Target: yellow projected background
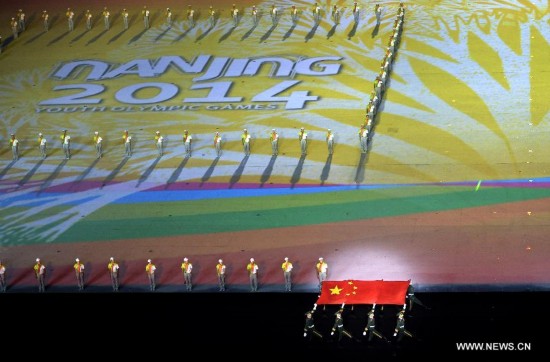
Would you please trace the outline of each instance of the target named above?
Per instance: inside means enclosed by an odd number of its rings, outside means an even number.
[[[327,127],[336,133],[336,148],[329,183],[353,183],[360,154],[356,135],[390,35],[398,2],[381,2],[384,10],[381,26],[376,29],[371,4],[361,4],[361,18],[356,28],[349,2],[320,3],[324,11],[319,26],[314,26],[311,2],[276,2],[280,17],[275,27],[269,14],[272,2],[259,3],[260,23],[254,28],[249,4],[238,4],[241,16],[236,28],[230,16],[231,4],[215,4],[217,21],[211,29],[206,5],[195,5],[196,25],[190,29],[185,7],[173,7],[174,23],[168,28],[162,5],[151,6],[151,29],[144,30],[139,6],[130,7],[130,29],[123,31],[119,7],[108,7],[112,14],[111,28],[105,31],[101,17],[102,7],[92,7],[94,18],[93,29],[86,31],[82,8],[74,9],[77,15],[75,31],[68,32],[63,8],[53,7],[51,30],[43,33],[39,8],[26,9],[33,22],[19,38],[6,44],[1,59],[1,120],[3,124],[4,151],[9,133],[16,132],[28,157],[36,156],[34,140],[39,131],[47,135],[51,148],[59,149],[56,137],[62,127],[70,130],[76,155],[70,165],[86,166],[95,156],[91,143],[93,131],[101,131],[106,141],[106,158],[95,167],[109,169],[118,163],[119,139],[124,128],[134,135],[137,162],[155,155],[153,136],[157,129],[168,139],[166,155],[156,167],[177,167],[182,152],[181,133],[187,128],[195,139],[194,154],[185,167],[207,167],[214,156],[212,141],[215,130],[222,132],[224,153],[219,165],[239,163],[243,156],[239,137],[244,127],[252,133],[252,154],[266,156],[251,158],[250,162],[265,165],[271,153],[268,138],[271,127],[280,131],[283,158],[291,163],[300,156],[296,130],[304,126],[310,135],[309,166],[324,165],[327,155],[324,137]],[[398,183],[539,177],[547,171],[538,166],[548,158],[543,144],[547,134],[548,106],[545,84],[548,51],[547,6],[544,2],[416,2],[407,3],[406,27],[386,99],[379,115],[368,160],[367,182],[372,183]],[[252,74],[220,76],[197,81],[208,69],[219,67],[224,71],[260,59],[265,62]],[[95,61],[108,68],[100,79],[89,79],[91,67],[77,68],[62,79],[54,76],[61,66],[79,61]],[[199,73],[185,73],[177,66],[154,67],[171,56],[193,65],[201,57],[208,59]],[[315,58],[325,59],[307,68],[317,74],[296,74],[296,64]],[[298,23],[294,28],[289,13],[292,3],[301,11]],[[336,4],[342,12],[341,22],[335,27],[330,10]],[[276,75],[282,61],[290,62],[291,74]],[[339,68],[338,74],[320,75],[327,64]],[[138,167],[123,171],[128,180],[138,176]],[[288,176],[275,171],[271,181],[285,182]],[[306,168],[302,180],[317,177]],[[213,93],[221,94],[221,102],[210,102]],[[22,167],[28,158],[14,167]],[[225,175],[214,174],[212,180]],[[293,102],[295,109],[286,109]],[[68,174],[75,168],[65,168]]]

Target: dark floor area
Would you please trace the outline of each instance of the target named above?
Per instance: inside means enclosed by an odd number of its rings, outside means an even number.
[[[362,334],[370,306],[345,306],[343,315],[346,328],[354,338],[344,337],[339,345],[330,335],[335,313],[339,306],[319,306],[314,315],[316,327],[325,337],[308,341],[303,336],[305,312],[313,307],[318,295],[306,293],[100,293],[42,293],[8,293],[0,296],[3,313],[4,342],[28,337],[31,343],[38,332],[40,341],[68,346],[72,344],[94,346],[86,348],[90,353],[109,350],[115,344],[116,354],[126,349],[169,356],[173,353],[194,351],[197,346],[203,359],[236,357],[265,359],[269,355],[278,358],[286,355],[293,361],[299,358],[326,360],[331,357],[362,361],[421,357],[474,356],[478,354],[500,358],[507,354],[512,354],[525,360],[531,360],[545,351],[550,320],[546,308],[550,301],[550,293],[541,292],[417,293],[417,297],[430,309],[415,304],[406,314],[406,329],[414,335],[396,343],[392,335],[399,306],[377,306],[377,330],[390,339],[389,343],[375,337],[369,343]],[[478,342],[477,348],[493,348],[492,352],[458,351],[457,343]],[[67,351],[63,348],[57,352],[60,357]],[[510,348],[531,350],[510,352]],[[260,356],[250,352],[265,354]]]

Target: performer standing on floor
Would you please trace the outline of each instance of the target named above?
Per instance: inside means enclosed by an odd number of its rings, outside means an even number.
[[[100,136],[98,131],[95,131],[93,139],[95,145],[96,153],[96,158],[98,159],[102,157],[102,144],[103,138]]]
[[[334,135],[331,130],[332,129],[328,129],[327,132],[326,139],[328,150],[328,154],[331,155],[333,154],[334,144]]]
[[[86,22],[86,26],[87,30],[91,30],[92,26],[92,12],[91,14],[90,10],[86,10],[86,12],[84,16]]]
[[[184,278],[184,282],[186,285],[186,290],[191,292],[192,288],[192,272],[193,266],[192,264],[187,257],[185,257],[182,264],[181,265],[181,269],[183,273]]]
[[[249,276],[251,290],[252,292],[256,292],[258,288],[258,271],[259,267],[258,266],[255,262],[254,258],[251,258],[249,264],[247,264],[247,269]]]
[[[272,148],[272,155],[274,156],[278,155],[278,144],[279,136],[276,130],[274,129],[273,128],[270,134],[270,141]]]
[[[84,271],[85,267],[83,263],[80,262],[79,258],[76,258],[73,267],[75,271],[76,278],[79,291],[85,290],[84,289]]]
[[[7,288],[6,279],[6,269],[5,264],[4,266],[0,260],[0,291],[5,292],[6,292]]]
[[[19,159],[19,141],[16,137],[15,134],[11,134],[10,142],[10,146],[12,151],[12,159],[15,161]]]
[[[42,159],[46,158],[47,155],[46,142],[47,144],[46,139],[42,133],[39,133],[38,136],[38,148],[40,151],[40,156],[42,156]]]
[[[214,141],[214,145],[216,152],[217,157],[220,157],[221,155],[221,141],[222,139],[219,133],[220,132],[215,132]]]
[[[102,14],[104,20],[104,24],[105,30],[109,30],[110,26],[110,13],[107,8],[108,7],[104,7]]]
[[[298,138],[300,142],[301,153],[303,157],[304,156],[307,155],[307,133],[304,129],[303,127],[302,127],[299,133]]]
[[[40,292],[44,292],[45,290],[45,281],[46,267],[42,264],[40,259],[38,258],[36,259],[36,263],[34,266],[34,273],[38,283],[38,291]]]
[[[113,257],[110,257],[110,260],[107,267],[109,271],[111,281],[112,285],[113,291],[118,291],[119,289],[119,266],[117,262],[115,261]]]
[[[129,14],[126,9],[123,9],[122,14],[121,12],[122,19],[123,17],[124,30],[127,30],[129,27]]]
[[[246,156],[250,155],[250,143],[251,137],[246,128],[245,130],[244,128],[243,133],[241,136],[241,139],[243,146],[244,151]]]
[[[217,278],[219,287],[219,291],[225,291],[225,279],[226,267],[223,263],[223,259],[219,259],[217,264],[216,267]]]
[[[163,144],[164,138],[161,136],[160,131],[156,131],[155,138],[155,142],[157,150],[158,157],[164,156],[163,155]]]
[[[155,291],[156,287],[156,283],[155,276],[156,266],[153,264],[151,259],[148,259],[147,262],[145,269],[148,280],[149,281],[150,291]]]
[[[184,145],[186,156],[187,157],[191,157],[192,145],[192,137],[189,133],[188,130],[184,130],[184,133],[182,139]]]
[[[292,281],[291,279],[293,266],[288,257],[285,257],[283,262],[282,265],[283,274],[285,282],[285,291],[291,292],[291,287]]]
[[[328,264],[324,261],[323,257],[320,257],[318,262],[316,265],[316,269],[317,275],[319,282],[319,291],[321,291],[323,281],[326,280],[327,276],[328,268]]]

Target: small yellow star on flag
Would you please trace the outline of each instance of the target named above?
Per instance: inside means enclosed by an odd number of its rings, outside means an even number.
[[[346,282],[348,283],[348,285],[352,286],[353,290],[354,291],[346,293],[346,296],[355,295],[357,294],[356,289],[357,291],[358,287],[354,285],[354,282],[350,280],[350,281]]]

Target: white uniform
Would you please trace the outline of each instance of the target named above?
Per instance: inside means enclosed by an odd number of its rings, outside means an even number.
[[[125,142],[125,156],[127,157],[131,157],[132,153],[131,141],[132,137],[131,136],[127,136]]]
[[[184,261],[181,266],[182,271],[184,275],[184,281],[186,285],[186,290],[191,292],[192,288],[192,271],[193,267],[191,263],[184,259]]]
[[[291,19],[293,24],[295,25],[298,21],[298,11],[296,7],[292,7],[290,11],[291,11]]]
[[[85,15],[86,24],[87,30],[91,30],[92,26],[92,14],[89,12],[88,11]]]
[[[193,9],[189,9],[188,12],[188,18],[189,24],[191,28],[195,26],[195,20],[194,11]]]
[[[129,14],[125,9],[122,13],[123,22],[124,24],[124,28],[125,30],[129,28]]]
[[[192,136],[189,134],[186,135],[188,136],[184,136],[183,139],[184,144],[185,148],[186,156],[189,157],[191,156],[191,152]]]
[[[98,136],[97,135],[95,147],[96,147],[96,155],[98,159],[102,157],[102,141],[103,141],[102,137]]]
[[[242,141],[245,154],[246,155],[250,155],[250,143],[251,137],[249,133],[242,135]]]
[[[156,145],[158,153],[158,155],[160,158],[163,154],[163,137],[159,135],[158,136],[156,140]]]
[[[313,14],[315,23],[317,24],[320,22],[321,10],[321,9],[316,3],[313,9]]]
[[[307,132],[303,131],[299,133],[299,137],[301,150],[302,155],[306,155],[307,153]]]
[[[254,6],[252,10],[252,14],[253,24],[256,26],[258,23],[258,12],[256,8]]]
[[[270,137],[272,148],[272,155],[278,155],[278,141],[279,137],[278,133],[274,130],[273,130]]]
[[[218,157],[221,156],[221,137],[217,132],[214,138],[214,144],[216,151],[216,153]]]
[[[39,147],[40,153],[42,157],[42,158],[46,158],[47,154],[47,140],[43,137],[39,139]]]
[[[150,25],[149,21],[150,11],[147,9],[145,9],[142,11],[144,23],[144,27],[145,29],[149,29]]]
[[[66,159],[70,159],[71,155],[70,148],[70,138],[72,138],[68,135],[66,135],[63,141],[63,148]]]
[[[327,143],[328,151],[329,155],[332,155],[333,153],[334,138],[334,134],[330,131],[328,131],[326,139]]]
[[[233,8],[231,11],[231,14],[233,21],[234,26],[235,28],[238,24],[239,18],[239,10],[237,8]]]
[[[110,27],[110,12],[106,9],[105,8],[102,14],[104,19],[104,25],[106,30],[108,30]]]
[[[361,153],[366,153],[367,151],[367,150],[368,130],[366,128],[362,128],[359,132],[359,136],[360,142]]]
[[[358,23],[360,18],[360,7],[356,5],[358,4],[356,3],[354,4],[353,13],[355,23]]]
[[[166,21],[168,26],[171,26],[172,24],[172,13],[170,9],[167,9],[166,14]]]
[[[72,10],[68,10],[66,14],[68,22],[68,27],[69,31],[73,31],[74,29],[74,13]]]
[[[278,9],[275,7],[274,6],[271,10],[270,14],[272,19],[272,24],[275,25],[277,24],[278,18]]]
[[[16,138],[11,141],[12,149],[13,160],[18,160],[19,156],[19,142]]]

